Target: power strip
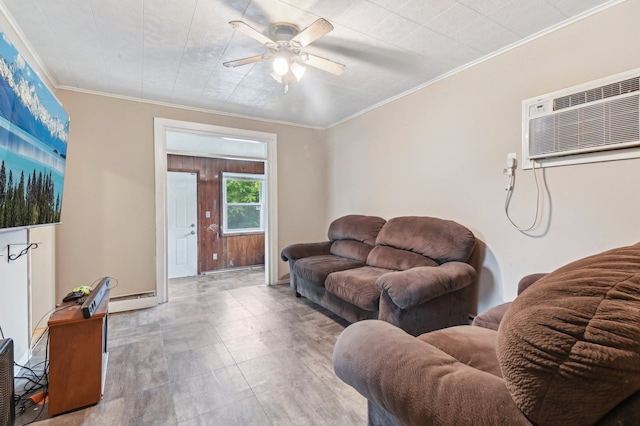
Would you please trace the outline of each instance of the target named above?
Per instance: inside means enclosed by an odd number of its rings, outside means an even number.
[[[101,302],[104,296],[109,289],[110,279],[109,277],[104,277],[97,285],[95,289],[91,291],[89,295],[86,299],[82,306],[82,314],[85,319],[89,319],[94,313],[97,309]]]

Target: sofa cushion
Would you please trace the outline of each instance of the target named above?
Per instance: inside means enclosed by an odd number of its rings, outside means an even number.
[[[315,283],[319,285],[324,285],[326,279],[329,274],[336,271],[341,271],[364,266],[362,262],[333,255],[322,255],[320,256],[313,256],[297,260],[294,266],[294,271],[297,276],[307,281]]]
[[[492,374],[498,377],[502,377],[502,375],[496,354],[495,347],[497,332],[486,328],[464,325],[460,326],[455,326],[430,332],[416,337],[422,341],[436,347],[454,358],[461,363]]]
[[[353,240],[337,240],[332,243],[330,250],[331,254],[338,256],[356,260],[358,260],[363,263],[366,261],[369,254],[373,247],[365,243]]]
[[[402,271],[415,267],[424,266],[436,266],[439,264],[432,259],[416,253],[387,246],[376,246],[371,251],[366,259],[367,265],[377,267]]]
[[[378,277],[390,271],[386,269],[364,266],[364,267],[336,272],[329,274],[325,282],[325,289],[342,299],[365,310],[372,311],[377,311],[379,307],[380,290],[375,283]]]
[[[376,216],[354,215],[347,215],[334,220],[330,225],[328,231],[328,237],[330,241],[343,240],[353,240],[365,243],[370,246],[374,246],[378,233],[385,223],[385,219]]]
[[[507,310],[499,328],[496,349],[505,382],[517,406],[534,424],[594,424],[613,408],[640,389],[640,244],[612,250],[571,263],[545,276],[518,297]]]
[[[376,240],[376,245],[389,246],[413,252],[430,258],[440,264],[452,261],[459,261],[466,262],[472,253],[475,243],[475,237],[470,230],[456,222],[432,217],[424,217],[408,216],[393,218],[386,222],[380,231]]]

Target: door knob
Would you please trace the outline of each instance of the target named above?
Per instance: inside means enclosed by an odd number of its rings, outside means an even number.
[[[195,227],[195,224],[192,224],[189,226],[194,227]]]
[[[194,235],[196,232],[192,230],[190,233],[190,234]]]

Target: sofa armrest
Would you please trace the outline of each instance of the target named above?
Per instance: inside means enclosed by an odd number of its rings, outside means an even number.
[[[472,326],[476,326],[490,329],[498,331],[499,326],[501,321],[504,315],[511,304],[511,302],[506,302],[499,305],[490,308],[475,317],[472,322]]]
[[[519,281],[518,285],[517,294],[519,295],[537,281],[547,275],[549,273],[537,273],[531,274],[525,276]]]
[[[359,392],[370,401],[385,409],[406,425],[425,425],[429,424],[456,425],[501,424],[517,425],[530,424],[514,403],[502,379],[490,373],[476,369],[458,361],[451,356],[431,345],[411,336],[400,329],[383,321],[369,320],[352,324],[341,334],[334,347],[333,362],[336,375]],[[371,343],[375,341],[375,350],[371,350]]]
[[[376,284],[382,291],[386,291],[391,299],[399,308],[404,309],[421,304],[448,293],[465,287],[472,283],[476,276],[476,271],[471,265],[461,262],[449,262],[438,266],[426,266],[412,268],[404,271],[390,272],[381,276],[377,279]]]
[[[474,318],[472,325],[497,330],[504,315],[512,302],[507,302],[488,309]],[[546,275],[548,273],[537,273],[524,276],[519,282],[517,293],[519,295],[533,284]]]
[[[321,255],[326,255],[330,254],[330,248],[332,243],[329,240],[324,242],[312,243],[303,243],[293,244],[286,247],[281,251],[281,257],[283,261],[295,260],[307,257]]]

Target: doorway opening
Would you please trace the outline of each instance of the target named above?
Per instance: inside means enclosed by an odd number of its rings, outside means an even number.
[[[159,303],[166,303],[168,294],[168,254],[167,179],[168,171],[179,171],[170,164],[176,159],[188,159],[179,167],[181,172],[191,171],[198,174],[202,166],[196,166],[195,161],[211,163],[215,158],[233,165],[234,171],[244,173],[254,173],[263,177],[263,185],[261,189],[265,208],[261,213],[264,220],[264,230],[260,239],[253,239],[263,247],[264,277],[265,284],[277,284],[277,201],[276,146],[277,140],[275,134],[165,119],[154,118],[154,136],[156,183],[156,291]],[[220,251],[214,251],[200,257],[199,272],[206,272],[214,268],[217,259],[219,265],[235,266],[236,257],[233,262]],[[222,208],[219,201],[202,200],[206,207],[199,203],[200,214],[205,218],[207,214],[213,215]],[[199,237],[214,239],[216,234],[219,238],[223,230],[218,225],[213,224],[207,229],[195,230]],[[251,169],[258,163],[262,168]],[[213,250],[217,250],[215,244],[210,244]],[[216,177],[222,182],[222,174]]]
[[[189,204],[195,213],[193,221],[186,220],[188,209],[181,205],[170,205],[173,198],[169,196],[168,213],[176,212],[175,216],[181,219],[184,227],[168,237],[169,250],[168,265],[170,278],[193,276],[228,269],[261,265],[265,264],[265,238],[267,205],[264,170],[265,166],[264,161],[254,161],[208,157],[198,157],[168,153],[168,164],[169,176],[173,173],[193,174],[198,187],[193,190],[198,193]],[[197,247],[193,273],[172,274],[172,267],[184,264],[188,261],[187,250],[171,250],[175,245],[177,249],[188,246],[184,243],[185,239]],[[168,148],[180,144],[170,139],[183,137],[172,134],[168,141]],[[185,203],[188,197],[181,197],[180,202]],[[168,214],[170,232],[172,222]],[[168,186],[170,195],[172,185]]]

